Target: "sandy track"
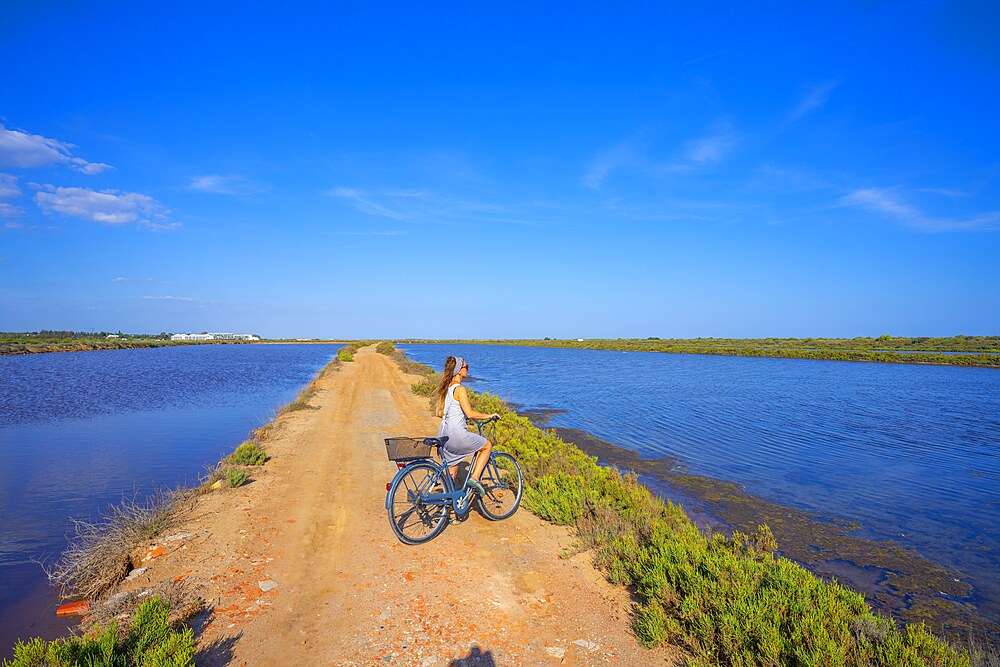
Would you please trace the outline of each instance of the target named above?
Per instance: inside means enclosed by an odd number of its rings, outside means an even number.
[[[368,348],[321,381],[311,409],[281,417],[278,432],[267,444],[271,459],[246,487],[204,496],[178,533],[187,537],[167,543],[167,553],[131,586],[141,588],[152,581],[179,580],[207,601],[213,610],[199,619],[200,665],[417,665],[421,666],[612,665],[672,664],[669,650],[647,651],[639,646],[629,630],[631,604],[626,591],[609,584],[591,567],[589,553],[559,558],[574,543],[568,530],[545,523],[523,509],[508,521],[492,523],[474,513],[425,546],[403,546],[391,533],[384,510],[385,486],[397,469],[386,459],[382,438],[392,435],[432,435],[438,426],[425,401],[408,390],[415,377],[404,375],[392,360]],[[276,589],[262,593],[258,581],[276,581]]]

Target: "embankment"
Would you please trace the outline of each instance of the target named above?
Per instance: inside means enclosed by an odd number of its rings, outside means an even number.
[[[383,437],[433,434],[438,421],[409,387],[421,377],[405,373],[392,358],[365,347],[317,379],[297,409],[286,412],[254,435],[270,457],[266,464],[249,468],[249,481],[234,489],[221,488],[193,497],[167,529],[129,554],[129,578],[92,605],[94,613],[107,619],[121,613],[115,604],[160,590],[176,598],[176,616],[194,630],[198,665],[357,665],[560,664],[627,665],[676,664],[680,651],[665,645],[651,650],[641,647],[631,629],[629,591],[606,581],[593,566],[588,553],[578,553],[571,530],[550,524],[523,510],[499,524],[473,514],[426,545],[411,548],[398,542],[387,525],[384,507],[385,486],[397,469],[385,456]]]

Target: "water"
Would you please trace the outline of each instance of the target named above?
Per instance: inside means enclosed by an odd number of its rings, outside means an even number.
[[[475,345],[403,345],[409,357],[440,370],[447,355],[456,353],[468,360],[476,391],[487,391],[526,408],[555,408],[566,412],[554,415],[548,426],[581,429],[648,458],[674,457],[690,473],[737,482],[752,494],[782,504],[859,524],[861,538],[892,541],[963,573],[976,590],[973,601],[988,620],[1000,622],[1000,380],[1000,370],[934,366]]]
[[[249,431],[268,421],[278,407],[291,401],[317,370],[336,355],[337,345],[206,345],[148,349],[0,356],[0,572],[0,658],[9,658],[15,639],[36,636],[51,638],[63,632],[67,623],[53,617],[57,600],[36,560],[54,559],[63,551],[70,516],[91,518],[124,496],[145,498],[155,486],[190,484],[243,440]]]

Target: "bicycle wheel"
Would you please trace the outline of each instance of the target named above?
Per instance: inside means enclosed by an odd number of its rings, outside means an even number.
[[[389,491],[388,516],[391,527],[398,539],[404,543],[413,545],[427,542],[442,532],[447,525],[448,510],[446,504],[434,504],[424,503],[422,499],[425,495],[445,493],[440,471],[436,466],[428,463],[415,463],[406,467],[393,482]]]
[[[512,455],[502,452],[496,452],[486,466],[481,477],[481,482],[486,494],[476,500],[482,513],[487,519],[495,521],[506,519],[513,515],[519,506],[523,490],[523,477],[516,460]]]

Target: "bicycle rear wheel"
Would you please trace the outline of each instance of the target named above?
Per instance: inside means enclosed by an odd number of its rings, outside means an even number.
[[[412,545],[424,543],[432,539],[442,532],[447,525],[448,510],[446,504],[430,504],[423,501],[425,495],[445,493],[440,470],[430,463],[416,463],[408,466],[396,477],[389,489],[388,516],[391,528],[401,542]]]
[[[516,459],[510,454],[503,452],[495,452],[484,469],[481,479],[485,494],[477,499],[478,505],[481,512],[487,519],[495,521],[506,519],[513,515],[519,506],[523,490],[523,477]]]

